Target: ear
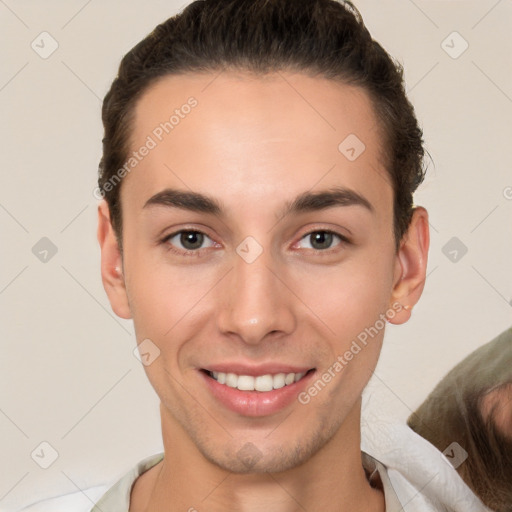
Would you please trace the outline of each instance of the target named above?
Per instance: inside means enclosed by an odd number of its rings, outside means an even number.
[[[392,318],[388,318],[388,322],[395,324],[402,324],[409,320],[413,306],[417,303],[423,291],[425,283],[429,244],[430,243],[428,217],[428,211],[424,208],[419,206],[414,208],[410,225],[401,242],[399,250],[396,256],[391,305],[398,303],[402,306],[393,308],[398,312]]]
[[[131,314],[127,295],[123,273],[123,262],[114,230],[111,223],[109,207],[106,201],[102,200],[98,206],[98,220],[97,237],[101,250],[101,273],[103,285],[109,299],[112,308],[116,315],[122,318],[127,319],[131,318]]]

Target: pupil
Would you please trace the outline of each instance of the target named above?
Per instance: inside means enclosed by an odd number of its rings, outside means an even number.
[[[202,240],[201,238],[202,234],[197,232],[186,232],[181,234],[181,243],[187,248],[187,244],[191,243],[193,247],[188,247],[188,248],[193,249],[198,248],[201,246]],[[196,239],[196,241],[194,244],[194,239]]]
[[[318,232],[313,235],[314,241],[314,243],[319,242],[321,246],[323,241],[324,246],[319,248],[327,248],[329,247],[331,242],[332,242],[332,233],[322,232]]]

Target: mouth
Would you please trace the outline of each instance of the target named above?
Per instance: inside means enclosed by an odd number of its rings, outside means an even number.
[[[199,369],[198,373],[201,377],[210,396],[219,404],[229,410],[247,418],[268,417],[281,412],[297,403],[297,397],[308,386],[315,377],[316,372],[315,368],[308,369],[295,367],[254,368],[240,367],[236,369],[241,373],[234,373],[225,370],[235,370],[235,368],[222,365],[214,369]],[[263,373],[268,371],[277,373]],[[248,376],[247,373],[254,373]]]
[[[242,391],[253,391],[262,393],[269,392],[289,386],[302,380],[308,375],[317,369],[312,368],[304,372],[275,373],[271,373],[259,375],[245,375],[228,372],[212,371],[205,369],[201,369],[207,376],[222,385]]]

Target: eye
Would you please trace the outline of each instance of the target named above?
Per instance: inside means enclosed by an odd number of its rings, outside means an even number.
[[[317,231],[312,231],[306,234],[301,240],[306,240],[309,238],[311,242],[307,248],[320,251],[326,251],[332,247],[332,243],[335,238],[337,238],[341,241],[336,245],[342,245],[345,243],[349,243],[349,240],[344,236],[340,234],[333,231],[327,230],[315,230]]]
[[[215,242],[203,232],[196,230],[181,230],[170,234],[165,237],[161,241],[169,251],[179,255],[190,256],[198,256],[202,254],[202,249],[215,246]],[[349,244],[350,242],[345,236],[330,230],[316,230],[308,233],[301,238],[301,241],[310,239],[312,241],[305,248],[320,252],[325,252],[330,253],[333,246],[333,242],[337,237],[338,241],[337,245]],[[210,240],[210,244],[203,248],[204,239]]]
[[[210,247],[215,244],[206,234],[196,230],[181,230],[166,236],[161,242],[166,245],[171,252],[184,255],[194,255],[200,252],[198,251],[204,247],[201,247],[207,237],[212,243]],[[177,249],[174,245],[180,243],[183,249]]]

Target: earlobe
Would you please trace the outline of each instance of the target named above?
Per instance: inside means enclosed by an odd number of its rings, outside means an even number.
[[[395,261],[395,271],[391,301],[392,304],[397,303],[401,305],[400,311],[387,321],[398,325],[404,323],[410,318],[412,309],[421,296],[425,284],[429,245],[430,241],[429,235],[428,212],[424,207],[415,207],[409,227],[403,239]]]
[[[131,318],[131,315],[125,283],[125,279],[122,271],[123,265],[121,254],[115,233],[111,223],[109,208],[106,201],[102,200],[98,206],[98,220],[97,237],[101,251],[101,274],[103,285],[109,299],[112,309],[116,315],[122,318],[127,319]]]

